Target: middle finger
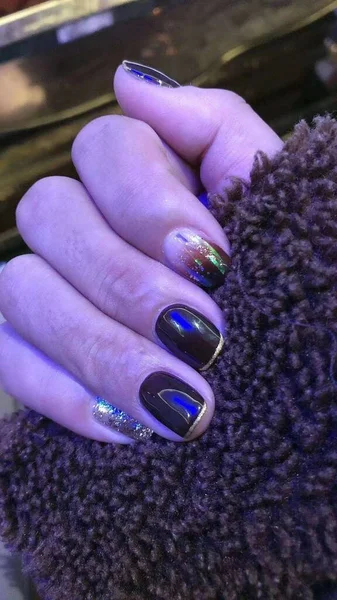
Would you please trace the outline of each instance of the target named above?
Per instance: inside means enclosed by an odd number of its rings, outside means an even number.
[[[128,244],[112,231],[89,197],[82,184],[74,180],[61,177],[52,177],[40,181],[31,188],[20,202],[17,212],[17,223],[23,238],[33,251],[41,256],[102,312],[153,342],[162,344],[179,358],[199,370],[207,368],[221,350],[223,325],[221,311],[206,293],[156,261],[146,256]]]
[[[73,145],[73,161],[83,183],[100,210],[115,231],[124,239],[149,256],[165,264],[205,288],[211,288],[222,284],[230,263],[228,242],[219,224],[192,192],[190,187],[181,175],[181,169],[169,162],[162,142],[156,133],[146,124],[130,118],[115,115],[100,118],[93,121],[80,132]]]

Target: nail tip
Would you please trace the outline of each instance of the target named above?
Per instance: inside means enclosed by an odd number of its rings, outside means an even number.
[[[122,60],[122,66],[126,72],[134,76],[139,79],[162,87],[175,88],[180,87],[179,83],[165,74],[153,68],[143,64],[126,60]]]

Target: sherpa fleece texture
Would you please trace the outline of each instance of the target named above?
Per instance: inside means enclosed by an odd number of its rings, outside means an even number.
[[[2,422],[0,429],[0,531],[11,549],[21,554],[26,571],[31,574],[44,600],[311,600],[321,581],[337,579],[337,126],[331,117],[317,118],[312,129],[302,122],[281,152],[271,160],[261,154],[256,157],[250,188],[237,183],[225,199],[213,198],[213,210],[226,230],[232,246],[233,265],[223,287],[213,294],[224,313],[228,329],[222,356],[206,376],[216,394],[216,414],[208,431],[196,442],[176,444],[157,437],[145,443],[119,447],[83,439],[29,410]]]

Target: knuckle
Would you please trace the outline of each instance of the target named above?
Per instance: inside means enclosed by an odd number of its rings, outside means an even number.
[[[72,146],[72,158],[75,165],[81,160],[85,159],[92,155],[96,148],[104,149],[111,146],[111,140],[123,139],[124,143],[126,136],[133,136],[137,135],[143,136],[156,135],[152,128],[147,124],[138,120],[119,115],[110,115],[97,118],[86,125],[77,135]]]
[[[246,104],[245,99],[230,90],[216,89],[207,89],[207,90],[198,87],[197,94],[200,101],[198,109],[198,112],[200,127],[206,126],[207,128],[211,127],[211,129],[217,128],[219,125],[219,115],[224,115],[224,117],[220,120],[229,123],[232,115],[239,109],[240,105]],[[195,97],[195,90],[191,88],[191,92]]]
[[[125,388],[132,390],[139,377],[139,371],[145,370],[145,366],[149,361],[149,349],[146,344],[146,340],[126,328],[121,329],[109,332],[105,331],[98,331],[95,335],[83,340],[80,346],[80,351],[74,359],[76,362],[73,366],[73,372],[80,380],[89,382],[89,387],[108,397],[121,391]]]
[[[104,332],[96,335],[94,339],[90,339],[85,342],[84,352],[85,362],[85,369],[94,383],[94,386],[101,386],[111,388],[111,381],[117,382],[115,387],[119,387],[118,381],[127,381],[129,386],[134,378],[137,362],[135,359],[135,354],[139,357],[138,347],[134,348],[130,340],[135,334],[126,330],[124,332],[120,331],[114,335],[109,335]]]
[[[45,220],[51,218],[53,211],[66,201],[66,198],[71,196],[75,188],[81,187],[80,183],[70,178],[59,176],[51,176],[40,179],[32,185],[20,201],[16,210],[16,222],[19,230],[24,236],[32,225],[35,227],[45,222]]]
[[[115,362],[115,371],[122,374],[119,384],[122,388],[123,382],[128,382],[129,387],[132,392],[136,391],[137,385],[141,374],[149,371],[149,364],[153,361],[148,341],[136,334],[131,334],[129,337],[120,343],[121,352],[116,353]],[[138,398],[134,393],[130,393],[130,398],[134,398],[138,403]]]
[[[105,335],[99,334],[93,339],[87,340],[84,344],[83,352],[85,360],[85,370],[93,380],[95,382],[102,382],[108,374],[110,372],[111,366],[107,365],[108,357],[110,353],[110,364],[113,344],[111,340],[109,345]],[[82,366],[80,365],[80,371]]]
[[[208,91],[209,95],[210,93],[211,104],[216,106],[218,105],[222,108],[225,104],[227,108],[232,108],[234,109],[238,107],[238,105],[242,105],[246,104],[246,100],[238,94],[230,90],[214,89]]]
[[[97,279],[96,294],[98,307],[112,318],[117,319],[120,312],[119,307],[121,300],[125,294],[125,290],[128,286],[128,282],[129,278],[128,273],[128,269],[126,265],[122,265],[120,269],[116,270],[116,265],[110,260],[103,268],[98,271]],[[112,299],[112,291],[113,293],[113,302]]]
[[[61,334],[61,342],[62,352],[67,363],[67,369],[80,381],[88,383],[93,390],[106,380],[111,374],[112,353],[114,346],[114,340],[109,335],[107,330],[98,327],[96,331],[84,334],[82,325],[75,323],[68,327],[64,335]],[[60,336],[60,331],[57,335]]]
[[[116,321],[125,322],[134,306],[141,306],[145,314],[150,314],[157,291],[159,296],[159,290],[164,289],[158,282],[157,268],[154,266],[151,278],[145,277],[140,274],[140,264],[132,265],[133,264],[123,262],[117,266],[115,259],[111,259],[98,270],[96,277],[96,295],[98,307]],[[146,270],[146,264],[144,264],[144,270]]]

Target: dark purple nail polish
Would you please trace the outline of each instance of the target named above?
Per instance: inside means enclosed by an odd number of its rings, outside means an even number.
[[[180,87],[180,84],[163,73],[145,65],[124,60],[122,64],[123,67],[126,72],[140,80],[163,87],[174,88]]]
[[[183,438],[188,438],[203,415],[206,410],[206,403],[203,397],[192,387],[180,379],[168,373],[162,372],[156,372],[147,377],[140,387],[140,399],[142,406],[150,412],[155,418],[172,431]]]
[[[208,319],[198,312],[183,305],[177,304],[169,307],[162,312],[159,317],[156,324],[156,333],[161,342],[176,356],[197,370],[205,370],[209,368],[221,351],[223,344],[223,338],[220,332]]]

